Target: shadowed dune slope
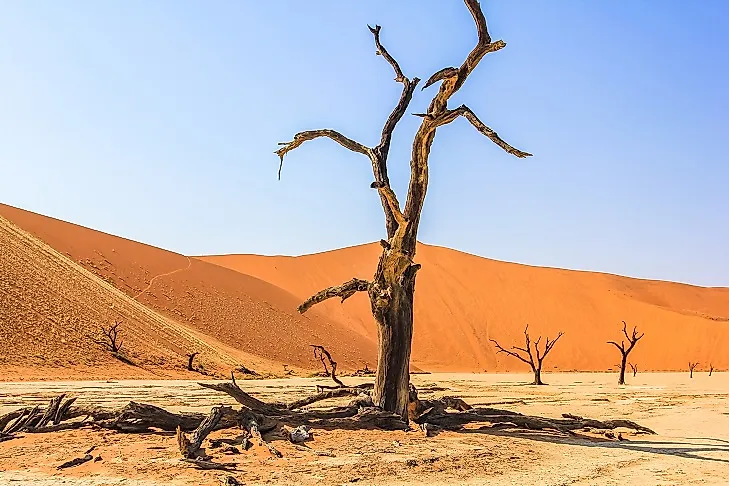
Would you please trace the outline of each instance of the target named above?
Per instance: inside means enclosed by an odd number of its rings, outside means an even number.
[[[25,231],[0,216],[0,377],[5,379],[76,378],[150,378],[156,376],[178,376],[184,373],[185,353],[192,348],[205,353],[208,366],[212,369],[235,363],[238,358],[210,339],[160,315],[137,302]],[[119,323],[122,354],[137,366],[125,365],[93,341],[101,338],[100,327],[107,326],[116,319]]]
[[[545,370],[584,370],[589,371],[614,369],[619,361],[619,351],[605,342],[622,338],[622,319],[646,333],[629,358],[642,370],[684,370],[689,360],[701,362],[700,367],[729,368],[729,288],[704,288],[668,282],[642,280],[606,274],[536,267],[491,260],[445,248],[421,244],[415,261],[422,265],[416,284],[413,364],[427,370],[440,371],[524,370],[527,366],[503,354],[497,355],[490,339],[496,339],[504,346],[523,345],[523,328],[528,323],[533,340],[541,333],[552,338],[561,330],[566,332],[545,362]],[[295,257],[243,255],[205,256],[200,259],[255,276],[288,290],[301,300],[326,287],[339,284],[354,277],[370,279],[382,248],[375,243],[317,254]],[[359,293],[342,304],[335,298],[313,308],[318,314],[347,324],[353,331],[377,338],[366,295]]]
[[[370,337],[352,332],[348,327],[321,316],[301,316],[295,311],[299,299],[287,291],[257,278],[199,260],[5,205],[0,205],[0,214],[101,279],[109,286],[119,290],[131,302],[134,298],[145,307],[215,342],[238,362],[257,371],[282,372],[282,364],[311,369],[319,367],[308,344],[324,344],[332,351],[342,368],[360,368],[366,361],[371,367],[376,360],[376,347]],[[20,288],[16,292],[14,305],[3,296],[3,312],[17,304],[27,307],[27,314],[14,315],[12,322],[20,329],[32,328],[35,314],[42,313],[46,322],[46,331],[53,332],[58,319],[67,319],[70,312],[62,307],[45,310],[45,304]],[[1,256],[3,285],[12,287],[19,277],[7,273],[17,265],[32,266],[40,257],[32,252],[13,260],[7,256],[4,247]],[[88,307],[95,317],[87,325],[95,329],[106,315],[96,308],[98,302],[83,302],[83,289],[68,288],[58,299]],[[157,337],[154,330],[135,328],[135,342],[129,341],[129,350]],[[42,289],[48,296],[66,284],[62,274],[55,278],[55,268],[39,274],[41,278],[52,278],[59,283]],[[24,346],[23,338],[26,334],[7,329],[3,320],[3,328],[18,349],[16,353],[31,353]],[[45,346],[36,356],[57,356],[62,360],[63,349],[50,351],[50,336],[37,336],[37,341]],[[201,351],[200,359],[203,363],[210,351],[183,342],[175,352]],[[16,237],[8,235],[3,238],[3,246],[14,242]],[[94,361],[99,353],[93,349],[87,361]],[[146,356],[147,348],[139,347],[139,353]],[[42,282],[37,279],[35,285],[41,286]]]

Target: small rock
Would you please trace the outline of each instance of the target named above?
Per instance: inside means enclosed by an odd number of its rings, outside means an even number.
[[[98,455],[94,458],[93,462],[98,462],[103,460],[102,456]]]

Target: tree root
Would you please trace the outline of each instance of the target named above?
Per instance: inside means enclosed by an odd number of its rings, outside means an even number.
[[[64,395],[57,396],[42,410],[38,407],[20,409],[0,417],[0,442],[18,437],[18,432],[47,433],[86,427],[109,429],[127,433],[141,433],[156,429],[175,431],[182,461],[199,468],[208,469],[229,469],[235,465],[212,462],[202,449],[203,442],[211,431],[230,428],[243,428],[255,444],[266,447],[273,457],[280,458],[282,454],[265,436],[270,433],[269,437],[290,440],[290,434],[278,434],[285,427],[309,426],[314,428],[356,430],[367,429],[412,431],[412,427],[399,416],[375,407],[367,390],[360,388],[337,388],[286,404],[262,402],[240,389],[233,379],[230,383],[201,384],[201,386],[228,394],[243,406],[237,410],[223,405],[213,407],[209,414],[193,413],[172,413],[154,405],[132,402],[118,410],[73,406],[74,398],[64,401]],[[622,419],[601,421],[564,413],[559,419],[524,415],[517,412],[486,407],[473,407],[455,396],[429,400],[420,400],[416,389],[411,384],[410,393],[409,418],[426,437],[431,437],[443,430],[457,431],[469,424],[484,424],[482,428],[512,428],[532,430],[551,430],[572,434],[581,429],[598,429],[608,431],[620,428],[632,429],[639,433],[655,434],[653,430],[631,421]],[[300,410],[304,406],[328,399],[349,395],[357,396],[347,405],[320,410]],[[86,456],[76,459],[87,461]]]

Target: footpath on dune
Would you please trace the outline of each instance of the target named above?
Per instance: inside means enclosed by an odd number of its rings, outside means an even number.
[[[0,205],[0,215],[44,242],[66,258],[99,278],[106,285],[135,303],[199,336],[206,336],[240,364],[259,372],[282,373],[284,364],[296,369],[314,369],[321,365],[314,358],[310,344],[323,344],[334,354],[342,369],[357,369],[367,363],[371,368],[376,360],[376,346],[369,336],[353,333],[345,326],[333,320],[315,316],[302,316],[297,313],[298,298],[286,291],[260,279],[175,253],[5,205]],[[28,293],[15,297],[34,312],[40,304]],[[186,345],[178,351],[184,353],[202,351],[198,358],[203,362],[208,359],[206,350]],[[18,332],[9,330],[19,348],[15,355],[33,352],[25,348]],[[15,316],[26,327],[30,326],[31,316]],[[68,291],[64,298],[72,302],[83,297]],[[105,317],[100,313],[91,326],[96,330]],[[140,343],[151,336],[140,328]],[[1,259],[5,267],[12,264],[3,252]],[[32,264],[35,256],[29,255],[24,258]],[[59,316],[65,316],[67,312],[55,309]],[[93,349],[90,357],[98,357],[97,349]],[[96,303],[88,304],[96,313]],[[146,355],[146,348],[142,347],[139,354]],[[130,349],[137,344],[129,341]]]
[[[554,337],[560,331],[566,332],[545,362],[545,371],[606,371],[618,367],[620,353],[606,341],[622,339],[622,320],[646,333],[629,358],[642,370],[686,370],[689,361],[699,361],[701,367],[728,368],[729,361],[729,288],[705,288],[669,282],[642,280],[606,274],[537,267],[496,261],[445,248],[420,244],[415,260],[422,265],[416,284],[413,363],[423,369],[434,371],[525,371],[526,365],[502,354],[497,355],[491,338],[506,347],[524,344],[523,330],[527,323],[533,340],[540,335]],[[342,283],[354,277],[369,279],[374,272],[381,249],[378,244],[368,244],[316,254],[297,257],[247,255],[204,256],[199,259],[261,278],[289,291],[302,301],[323,288]],[[334,298],[309,310],[346,324],[355,332],[377,338],[367,296],[359,292],[342,304]]]

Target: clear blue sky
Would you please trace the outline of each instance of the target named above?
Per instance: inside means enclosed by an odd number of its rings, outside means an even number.
[[[367,145],[376,145],[383,122],[400,95],[389,65],[375,54],[367,23],[383,25],[382,40],[408,76],[426,78],[442,67],[460,64],[475,43],[475,30],[465,6],[457,0],[278,1],[9,1],[0,3],[0,201],[186,254],[239,253],[302,254],[378,240],[385,230],[368,160],[327,140],[310,142],[289,155],[279,182],[276,145],[304,129],[331,127]],[[482,1],[493,39],[505,39],[507,48],[486,57],[451,104],[466,103],[507,141],[536,156],[522,160],[508,156],[461,119],[438,131],[431,158],[431,180],[420,231],[420,240],[502,260],[689,282],[702,285],[729,285],[729,158],[725,147],[729,133],[729,1]],[[396,130],[390,160],[391,179],[402,200],[408,182],[410,141],[420,119],[407,116]],[[422,112],[435,90],[418,91],[410,112]]]

